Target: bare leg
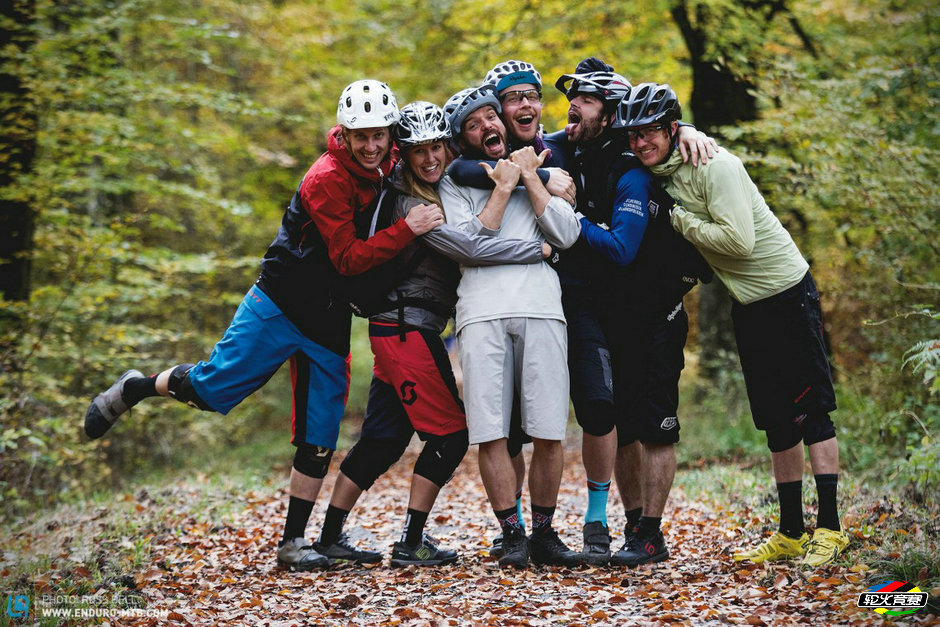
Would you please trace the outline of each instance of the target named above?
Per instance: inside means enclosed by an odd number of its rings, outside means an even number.
[[[676,458],[674,444],[643,444],[643,461],[645,468],[643,476],[643,516],[661,518],[671,489],[676,469]]]
[[[813,444],[808,447],[812,470],[815,475],[828,474],[837,474],[839,471],[839,453],[837,439],[834,437],[827,440]]]
[[[529,470],[529,485],[532,503],[544,507],[551,507],[556,505],[563,468],[563,449],[560,441],[533,438],[534,449]]]
[[[610,480],[615,464],[615,460],[617,456],[617,442],[616,429],[603,436],[594,436],[584,432],[582,439],[582,459],[587,479],[602,483]]]
[[[409,504],[408,508],[423,512],[430,512],[437,498],[440,488],[434,483],[426,478],[419,475],[413,475],[410,494]]]
[[[515,473],[506,446],[506,438],[500,439],[480,444],[478,457],[481,477],[489,500],[494,511],[506,510],[515,506]]]
[[[306,501],[315,502],[317,498],[323,482],[323,478],[315,478],[302,474],[292,467],[290,477],[289,492],[290,496],[296,497]]]
[[[804,459],[803,443],[801,442],[793,447],[784,451],[778,452],[772,452],[772,461],[774,476],[777,483],[786,483],[802,480]]]
[[[344,473],[340,472],[337,477],[330,500],[330,505],[346,511],[352,510],[363,491],[351,480]]]
[[[634,442],[628,445],[618,448],[616,456],[615,473],[617,486],[625,510],[627,511],[639,508],[643,506],[641,475],[643,468],[643,454],[642,445],[638,442]]]

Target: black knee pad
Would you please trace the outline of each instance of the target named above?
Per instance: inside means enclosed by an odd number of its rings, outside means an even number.
[[[451,478],[468,450],[468,430],[464,430],[444,436],[435,436],[427,440],[415,464],[414,473],[427,479],[439,487],[443,487]]]
[[[411,437],[410,433],[407,438],[391,439],[378,439],[364,438],[359,440],[349,452],[341,465],[340,470],[362,490],[368,490],[380,476],[386,472],[402,455],[407,447]]]
[[[175,399],[179,401],[202,410],[211,411],[215,411],[206,402],[201,399],[194,389],[189,377],[189,373],[195,364],[180,364],[171,371],[168,380],[168,392]]]
[[[326,476],[334,451],[333,449],[313,445],[303,444],[297,447],[293,463],[293,468],[303,475],[314,478],[322,478]]]
[[[585,433],[597,437],[601,437],[610,433],[616,425],[616,416],[614,405],[607,401],[597,400],[579,402],[576,407],[576,420]]]

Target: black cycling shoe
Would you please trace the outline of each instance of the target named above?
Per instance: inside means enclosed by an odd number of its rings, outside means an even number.
[[[366,564],[377,563],[382,560],[382,554],[376,551],[362,550],[351,544],[346,534],[341,534],[333,543],[327,544],[317,541],[312,546],[319,553],[332,560],[350,561],[359,564]]]
[[[611,556],[611,548],[610,550],[611,539],[608,528],[605,524],[597,520],[584,524],[583,531],[583,536],[584,540],[581,558],[583,563],[594,566],[602,566],[607,564]]]
[[[507,526],[503,528],[503,541],[501,542],[503,553],[498,562],[500,567],[512,566],[520,569],[528,567],[529,557],[529,542],[523,529],[519,527]]]
[[[442,549],[438,547],[434,539],[425,534],[419,546],[412,547],[402,541],[396,542],[393,546],[391,561],[391,566],[395,567],[418,566],[435,566],[453,563],[458,559],[458,553],[452,550]]]
[[[666,546],[662,532],[658,530],[653,536],[642,536],[634,535],[627,540],[621,550],[613,554],[610,559],[610,565],[635,567],[642,564],[659,562],[669,558],[669,552]]]
[[[543,565],[576,566],[581,564],[581,554],[570,549],[564,543],[553,528],[549,528],[535,532],[530,536],[529,541],[532,559],[534,563]]]

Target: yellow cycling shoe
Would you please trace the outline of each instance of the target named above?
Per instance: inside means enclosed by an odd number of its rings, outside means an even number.
[[[804,532],[799,539],[793,539],[778,531],[756,548],[733,554],[734,561],[751,561],[755,563],[780,560],[803,556],[810,541],[808,534]]]
[[[842,531],[835,531],[823,528],[817,528],[814,533],[808,545],[803,561],[804,566],[818,567],[828,564],[835,560],[848,545],[850,541],[849,536]]]

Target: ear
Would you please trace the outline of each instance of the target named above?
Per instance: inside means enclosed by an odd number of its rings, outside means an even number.
[[[677,132],[678,127],[678,123],[675,119],[670,122],[670,136],[674,136]]]

